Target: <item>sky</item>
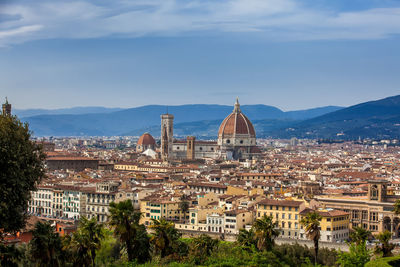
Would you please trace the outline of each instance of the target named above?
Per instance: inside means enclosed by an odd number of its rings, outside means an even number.
[[[400,0],[179,0],[35,0],[0,0],[0,98],[3,103],[5,96],[17,109],[38,108],[52,109],[79,106],[134,107],[152,104],[174,105],[189,104],[232,104],[238,96],[242,104],[263,104],[275,106],[284,110],[295,110],[330,105],[347,106],[400,94]]]

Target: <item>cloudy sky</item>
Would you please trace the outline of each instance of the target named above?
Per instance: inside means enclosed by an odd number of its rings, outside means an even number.
[[[264,104],[276,106],[284,110],[293,110],[328,105],[347,106],[361,102],[400,94],[400,0],[112,0],[25,0],[0,0],[0,98],[7,96],[16,108],[52,108],[84,106],[132,107],[150,104],[164,104],[171,105],[201,103],[233,104],[236,96],[240,97],[242,104]]]

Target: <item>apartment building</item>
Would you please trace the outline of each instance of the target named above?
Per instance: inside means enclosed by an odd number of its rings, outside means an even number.
[[[315,210],[307,208],[300,212],[300,217],[302,218],[308,214],[308,213],[316,211],[322,218],[320,222],[320,230],[321,236],[320,241],[331,242],[337,242],[337,241],[341,242],[346,241],[349,237],[349,226],[350,222],[349,217],[350,214],[346,212],[338,210],[328,209],[323,210],[321,209]],[[306,238],[306,236],[302,225],[301,228],[302,230],[300,234],[300,238]]]
[[[257,204],[256,218],[259,219],[265,216],[272,216],[274,221],[274,222],[278,222],[278,226],[281,230],[280,236],[286,238],[299,238],[300,234],[300,213],[305,207],[305,202],[302,201],[284,200],[264,199]]]

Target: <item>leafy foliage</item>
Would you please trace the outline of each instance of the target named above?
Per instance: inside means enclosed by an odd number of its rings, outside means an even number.
[[[0,115],[0,210],[0,225],[1,233],[12,233],[16,232],[24,227],[27,216],[28,202],[30,199],[30,192],[36,190],[36,185],[44,176],[44,162],[45,156],[40,146],[30,140],[31,135],[27,124],[22,124],[15,116],[10,116]]]
[[[366,247],[365,243],[361,244],[351,243],[349,245],[349,252],[343,252],[338,255],[338,258],[337,263],[342,267],[363,267],[370,259],[370,253]]]
[[[220,242],[216,239],[214,239],[209,236],[205,234],[200,235],[200,236],[193,239],[190,245],[190,249],[189,256],[195,264],[200,264],[204,262],[211,254],[212,252],[218,244]]]
[[[118,203],[110,202],[110,219],[109,224],[114,231],[115,236],[117,236],[127,251],[129,261],[137,260],[139,262],[143,262],[147,261],[150,257],[149,248],[149,239],[145,228],[143,225],[139,225],[139,221],[142,213],[134,211],[134,209],[131,200],[127,200]]]
[[[96,251],[100,248],[101,242],[105,235],[105,230],[102,224],[97,223],[95,218],[90,219],[90,220],[85,217],[81,217],[79,224],[79,229],[70,236],[66,236],[63,241],[64,245],[64,249],[67,249],[70,254],[73,266],[95,266]]]
[[[397,215],[399,215],[400,213],[400,199],[397,199],[395,203],[394,204],[394,210],[393,212]]]
[[[175,253],[175,252],[178,247],[178,241],[181,235],[175,227],[173,223],[168,221],[162,217],[160,220],[152,219],[152,223],[149,227],[153,232],[153,233],[150,239],[151,245],[152,243],[154,253],[162,258]]]
[[[366,240],[371,236],[371,231],[368,230],[361,227],[354,227],[352,232],[350,234],[350,238],[352,241],[358,245],[363,244],[365,244]]]
[[[256,247],[257,243],[257,242],[254,230],[252,229],[248,230],[244,229],[240,229],[237,238],[238,245],[239,244],[245,248],[249,249],[250,250],[255,247]]]
[[[63,261],[62,245],[60,236],[55,231],[53,227],[48,223],[37,222],[35,226],[33,233],[33,237],[29,244],[30,259],[38,266],[52,266],[56,267],[61,265]]]
[[[257,241],[257,248],[260,250],[271,250],[274,244],[274,239],[279,236],[279,230],[277,229],[278,225],[278,222],[273,222],[273,217],[264,215],[262,218],[256,220],[253,225],[254,230],[256,239]]]
[[[375,248],[375,252],[378,253],[382,253],[383,258],[384,257],[388,257],[392,256],[392,250],[394,249],[395,245],[390,243],[389,241],[391,240],[392,236],[391,232],[387,230],[384,230],[386,231],[380,233],[375,237],[379,240],[380,244],[377,244]]]

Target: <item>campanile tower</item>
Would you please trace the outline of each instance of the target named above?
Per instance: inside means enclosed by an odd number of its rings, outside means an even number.
[[[2,114],[5,116],[11,116],[11,104],[8,103],[8,99],[6,97],[6,101],[2,106]]]
[[[173,132],[173,122],[174,116],[171,114],[166,113],[168,114],[162,114],[161,117],[161,150],[162,158],[164,159],[168,159],[170,158],[172,154]]]

